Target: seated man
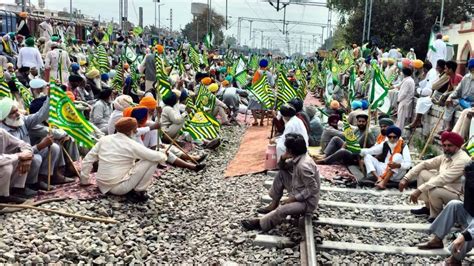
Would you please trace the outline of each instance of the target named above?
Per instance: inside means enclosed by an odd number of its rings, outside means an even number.
[[[465,180],[464,191],[464,203],[459,200],[453,200],[449,202],[440,214],[434,221],[430,227],[430,231],[433,235],[433,238],[427,242],[418,245],[418,248],[423,250],[438,249],[443,248],[443,238],[450,233],[452,229],[456,224],[461,225],[464,229],[451,244],[448,248],[450,250],[451,256],[445,261],[447,265],[462,265],[462,261],[465,257],[472,249],[474,245],[473,236],[474,238],[474,163],[471,162],[464,167]]]
[[[208,155],[196,156],[191,156],[183,152],[178,148],[171,144],[168,145],[160,143],[160,138],[158,138],[158,130],[160,126],[159,122],[154,122],[147,119],[147,107],[141,106],[137,106],[132,109],[130,116],[134,118],[138,121],[139,131],[135,139],[137,142],[142,144],[146,147],[155,150],[159,144],[158,150],[167,151],[168,158],[167,161],[170,164],[178,167],[185,168],[196,171],[204,170],[205,164],[200,164]],[[196,164],[192,162],[199,162]]]
[[[452,130],[451,124],[455,112],[457,108],[462,110],[468,108],[474,100],[474,83],[470,77],[466,78],[457,73],[456,74],[457,67],[457,63],[453,61],[447,61],[446,64],[446,68],[445,72],[450,78],[448,92],[452,90],[446,100],[445,107],[445,112],[443,118],[443,128],[448,131]]]
[[[320,117],[317,115],[317,111],[316,107],[312,106],[305,106],[304,109],[310,120],[309,125],[309,145],[312,146],[319,146],[321,142],[322,134],[324,129],[323,128]]]
[[[324,129],[322,133],[320,142],[322,152],[326,148],[329,143],[334,136],[339,136],[337,137],[343,138],[343,133],[339,129],[339,122],[341,118],[338,114],[333,114],[328,117],[327,125],[328,124]]]
[[[283,134],[270,140],[270,144],[276,144],[277,160],[284,154],[286,150],[285,141],[286,140],[285,135],[292,133],[296,133],[302,135],[305,141],[307,148],[309,144],[309,140],[308,136],[307,131],[301,119],[296,116],[296,111],[295,107],[290,104],[285,104],[280,107],[280,111],[279,111],[285,122],[285,128]]]
[[[362,109],[362,102],[360,101],[355,100],[351,103],[351,107],[352,111],[348,114],[347,119],[350,125],[356,126],[357,124],[357,119],[356,117],[360,114],[364,114],[367,112]]]
[[[258,210],[261,213],[267,214],[262,218],[258,219],[242,220],[242,226],[249,230],[257,230],[268,231],[282,222],[287,215],[303,215],[306,213],[311,213],[317,208],[320,195],[320,178],[316,165],[313,160],[307,153],[307,148],[306,141],[301,134],[290,133],[286,135],[285,140],[286,152],[282,156],[279,162],[279,166],[280,170],[274,180],[272,187],[269,192],[272,202],[269,206]],[[284,188],[290,193],[288,199],[284,200],[280,206],[280,199],[282,198]]]
[[[382,118],[381,119],[379,115],[379,122],[380,132],[377,137],[376,140],[376,144],[380,144],[386,141],[387,139],[387,130],[390,126],[394,125],[394,121],[389,118],[386,117]]]
[[[222,101],[226,104],[230,112],[230,122],[236,122],[236,119],[239,112],[240,100],[240,96],[241,94],[245,94],[245,91],[238,88],[234,87],[226,80],[222,81],[222,85],[224,89],[222,97]]]
[[[415,203],[420,199],[425,202],[426,206],[420,209],[410,211],[416,215],[429,215],[428,221],[432,222],[442,210],[444,205],[453,200],[459,200],[462,195],[462,184],[461,179],[465,165],[471,161],[469,155],[461,149],[464,141],[459,134],[451,132],[444,132],[441,136],[442,147],[444,154],[428,160],[423,161],[410,170],[400,182],[399,188],[402,192],[407,186],[409,181],[417,177],[417,189],[410,195],[410,200]]]
[[[462,112],[453,129],[453,131],[459,134],[465,138],[465,139],[469,137],[470,132],[469,132],[471,121],[472,116],[474,113],[474,102],[469,102],[471,106],[464,106],[466,107]],[[468,68],[470,72],[466,75],[465,75],[458,88],[455,92],[456,92],[460,89],[467,90],[474,90],[474,57],[468,61]],[[467,103],[466,101],[463,102]],[[461,92],[464,93],[466,92]]]
[[[112,90],[107,88],[100,91],[98,95],[98,99],[93,106],[92,111],[90,117],[91,117],[91,121],[99,130],[105,134],[109,133],[108,132],[108,122],[112,112],[111,102],[112,100]]]
[[[363,157],[366,170],[369,177],[377,181],[375,185],[377,189],[385,189],[387,184],[391,179],[397,181],[402,177],[398,177],[411,167],[411,159],[408,145],[400,138],[402,131],[397,127],[393,125],[386,129],[387,140],[370,148],[361,150],[361,156]]]
[[[341,137],[335,136],[331,140],[327,146],[324,151],[326,158],[317,161],[316,164],[334,164],[341,163],[347,165],[351,165],[358,164],[359,158],[359,154],[354,153],[345,148],[347,144]],[[372,132],[368,128],[367,124],[368,118],[368,114],[361,114],[357,116],[358,122],[356,131],[354,129],[354,133],[357,138],[357,142],[359,143],[360,147],[364,147],[364,142],[366,142],[366,147],[370,147],[374,145],[375,141],[375,138]],[[369,130],[369,131],[366,139],[366,130]]]
[[[17,203],[22,203],[26,200],[21,197],[18,197],[10,195],[10,187],[12,187],[14,191],[23,189],[25,185],[27,174],[30,169],[31,163],[33,156],[33,150],[29,144],[16,138],[0,127],[0,203],[6,203],[10,202]],[[0,120],[3,120],[9,113],[8,107],[4,109],[7,105],[7,101],[13,101],[9,98],[0,99]]]
[[[167,157],[164,153],[149,149],[138,143],[133,139],[137,132],[138,124],[135,118],[127,117],[122,117],[115,124],[116,134],[109,135],[101,138],[86,156],[83,161],[81,176],[81,185],[88,185],[93,164],[98,161],[99,165],[96,177],[98,187],[103,194],[109,193],[116,195],[126,195],[133,201],[139,202],[147,200],[146,190],[151,184],[153,180],[153,175],[158,164],[166,161]]]
[[[53,137],[49,135],[42,139],[39,143],[33,146],[34,155],[31,167],[28,173],[26,184],[30,189],[24,189],[28,195],[35,194],[31,189],[36,190],[38,189],[47,190],[46,182],[48,174],[48,157],[51,153],[51,163],[52,175],[51,182],[53,185],[73,182],[75,180],[64,176],[65,166],[65,162],[60,149],[59,145],[53,142]],[[47,97],[41,109],[36,113],[29,115],[21,115],[17,102],[10,102],[6,103],[5,110],[10,110],[8,116],[1,121],[0,128],[4,129],[15,137],[31,145],[30,132],[35,126],[47,120],[49,113],[49,97]]]
[[[422,126],[422,119],[424,114],[428,113],[433,103],[431,98],[432,92],[431,88],[427,87],[424,87],[426,88],[419,89],[419,93],[420,97],[417,99],[415,108],[415,112],[416,114],[415,119],[412,123],[405,127],[405,129],[409,129],[412,130],[414,129]]]

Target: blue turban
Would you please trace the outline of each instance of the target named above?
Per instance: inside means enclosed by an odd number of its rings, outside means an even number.
[[[351,106],[352,110],[356,110],[357,109],[362,108],[362,102],[360,101],[353,101],[351,104]]]
[[[364,110],[366,110],[369,106],[368,101],[364,99],[364,100],[361,101],[362,106],[360,107]]]
[[[181,102],[182,102],[188,98],[188,93],[186,89],[182,89],[184,90],[181,90],[181,94],[179,100]]]
[[[267,67],[269,62],[265,59],[261,59],[259,63],[259,66],[263,68]]]
[[[102,75],[101,73],[101,80],[103,80],[104,81],[109,79],[109,75],[107,73],[103,73]]]
[[[227,75],[225,79],[230,83],[231,83],[233,79],[232,76],[233,75]]]
[[[148,114],[148,110],[147,107],[136,106],[138,107],[134,107],[131,113],[131,117],[135,118],[137,121],[139,125],[145,123],[147,119]]]
[[[33,114],[39,111],[43,105],[46,100],[47,97],[45,96],[41,97],[40,97],[33,100],[30,104],[29,110],[30,114]]]
[[[398,137],[400,137],[402,133],[401,129],[394,125],[387,127],[386,136],[387,136],[391,133],[395,134]]]
[[[80,69],[80,65],[77,63],[72,63],[71,66],[71,70],[74,72],[78,71]]]
[[[474,58],[471,58],[468,62],[468,69],[470,69],[470,70],[474,68]]]

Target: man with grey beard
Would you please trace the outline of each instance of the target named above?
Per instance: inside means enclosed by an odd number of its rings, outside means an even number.
[[[61,184],[75,181],[63,175],[65,163],[60,147],[53,142],[53,136],[48,135],[37,144],[33,146],[33,151],[34,155],[32,161],[30,170],[27,176],[26,184],[29,189],[24,189],[25,196],[31,196],[35,194],[38,189],[46,190],[48,185],[44,182],[48,175],[48,155],[50,149],[51,153],[52,184]],[[29,144],[31,144],[29,132],[33,127],[48,119],[49,111],[49,98],[48,96],[42,107],[37,113],[30,115],[22,115],[18,107],[18,103],[13,101],[8,103],[4,108],[9,111],[7,116],[1,121],[0,128],[2,128],[15,137]]]
[[[467,153],[461,149],[464,139],[457,133],[445,131],[441,136],[441,141],[444,154],[428,160],[423,161],[410,170],[400,182],[399,188],[402,192],[407,186],[409,181],[417,178],[417,189],[411,194],[410,199],[413,203],[417,203],[418,199],[423,200],[427,206],[416,210],[411,210],[411,213],[417,215],[429,215],[428,221],[433,222],[438,215],[443,210],[443,206],[452,200],[460,200],[462,195],[462,178],[465,165],[469,163],[471,159]]]

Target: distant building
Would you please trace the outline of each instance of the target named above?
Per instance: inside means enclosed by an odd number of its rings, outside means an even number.
[[[457,72],[461,74],[466,74],[466,69],[467,63],[470,58],[474,58],[474,18],[470,21],[464,22],[457,24],[452,24],[443,28],[443,33],[449,37],[449,44],[453,45],[454,53],[454,59],[458,64],[458,68]]]

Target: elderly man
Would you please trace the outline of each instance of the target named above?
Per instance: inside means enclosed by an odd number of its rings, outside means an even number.
[[[410,211],[416,215],[429,215],[428,221],[432,222],[442,210],[444,205],[453,200],[459,200],[462,195],[462,185],[461,181],[463,174],[463,170],[466,164],[471,160],[468,154],[461,149],[464,140],[459,134],[452,132],[444,132],[441,136],[442,147],[444,154],[428,160],[423,161],[410,170],[400,182],[399,187],[400,191],[403,191],[411,180],[417,177],[417,189],[410,195],[410,200],[415,203],[420,199],[425,202],[426,206],[420,209]]]
[[[307,153],[307,146],[305,138],[299,134],[291,133],[286,135],[285,141],[286,151],[282,156],[279,162],[279,166],[280,170],[275,178],[269,193],[272,199],[272,203],[267,207],[259,209],[258,212],[267,214],[260,219],[242,220],[243,227],[249,230],[257,230],[268,231],[279,224],[285,219],[287,215],[303,215],[307,213],[311,214],[316,209],[318,205],[320,194],[320,178],[316,165],[313,160]],[[284,188],[289,192],[289,197],[280,204],[280,199],[282,198]]]
[[[72,182],[75,180],[64,176],[64,168],[65,164],[60,147],[57,144],[53,143],[53,136],[47,136],[41,140],[38,144],[33,146],[34,155],[30,171],[28,173],[26,184],[33,189],[40,189],[47,190],[47,185],[43,181],[47,180],[48,172],[48,154],[51,153],[52,184],[60,184]],[[0,128],[2,128],[15,137],[27,143],[31,143],[29,131],[33,129],[36,126],[47,120],[49,113],[49,97],[48,97],[41,108],[37,113],[25,116],[20,113],[17,102],[7,102],[4,110],[9,110],[9,114],[1,121]]]
[[[474,238],[474,163],[470,162],[464,169],[465,180],[464,189],[465,193],[464,202],[458,200],[454,200],[448,203],[444,210],[443,210],[430,227],[430,231],[433,235],[433,238],[427,242],[418,245],[417,247],[424,250],[439,249],[443,248],[443,238],[450,233],[452,229],[456,224],[461,225],[464,229],[450,245],[448,248],[450,250],[451,256],[445,260],[446,265],[462,265],[462,261],[465,257],[472,249],[474,245],[473,236]]]
[[[405,170],[408,170],[411,166],[411,159],[409,149],[404,140],[400,138],[401,134],[401,129],[393,125],[387,128],[385,135],[387,140],[368,149],[361,149],[361,155],[364,159],[364,162],[367,174],[377,181],[375,185],[377,189],[384,190],[387,184],[390,180],[399,181]]]
[[[25,202],[23,198],[10,195],[10,186],[14,190],[23,192],[26,180],[27,174],[30,169],[33,154],[31,146],[27,143],[16,138],[0,127],[0,203],[6,203],[8,202],[21,203]],[[7,107],[11,104],[12,100],[8,98],[3,98],[0,102],[0,121],[8,117],[9,111]],[[20,193],[23,195],[26,193]]]
[[[96,177],[98,187],[102,193],[110,193],[116,195],[126,195],[131,200],[137,202],[142,202],[148,199],[146,192],[147,188],[152,184],[153,179],[153,175],[158,164],[163,163],[167,160],[166,154],[146,148],[133,139],[137,132],[138,124],[136,118],[124,117],[118,120],[115,124],[116,134],[106,136],[101,138],[86,156],[83,161],[81,176],[81,184],[86,185],[90,184],[90,174],[94,163],[98,161],[99,165]]]

